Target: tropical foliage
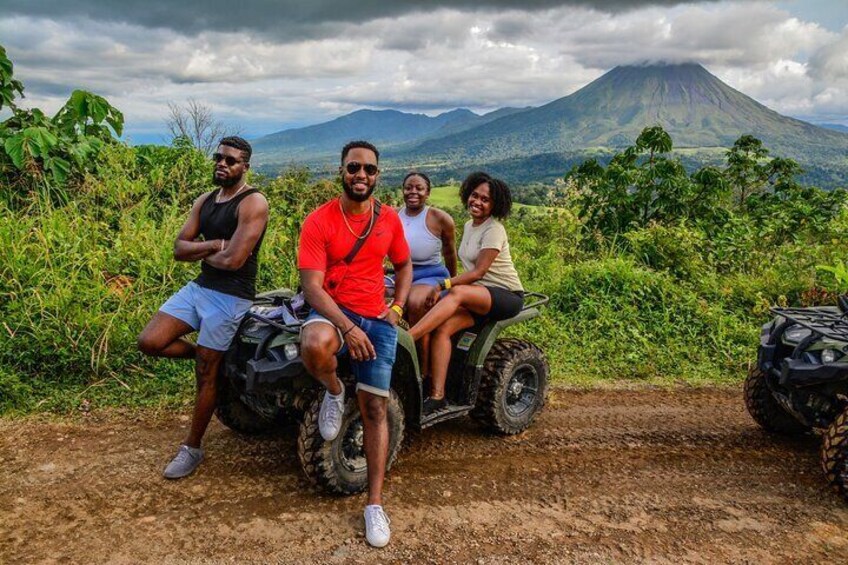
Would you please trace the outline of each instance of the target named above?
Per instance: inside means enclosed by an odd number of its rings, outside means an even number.
[[[539,342],[550,359],[555,380],[581,386],[605,380],[638,379],[656,384],[739,382],[755,352],[759,325],[769,317],[769,305],[834,302],[836,292],[848,289],[844,252],[848,245],[848,212],[843,191],[826,192],[797,183],[793,163],[770,157],[755,139],[741,139],[727,150],[725,164],[692,172],[670,153],[674,142],[664,130],[652,126],[605,164],[591,160],[573,168],[562,181],[548,187],[546,207],[519,207],[507,223],[512,251],[525,286],[552,296],[545,315],[512,331]],[[113,139],[121,130],[120,113],[95,94],[75,92],[64,108],[50,119],[38,110],[18,107],[23,86],[13,78],[11,64],[0,50],[0,102],[12,115],[0,128],[0,352],[0,413],[97,408],[106,405],[172,405],[192,401],[191,364],[148,359],[136,352],[135,337],[166,297],[195,275],[196,265],[172,261],[172,244],[192,201],[207,189],[213,168],[202,152],[178,140],[172,147],[130,147]],[[306,169],[289,169],[276,178],[253,177],[271,203],[271,221],[260,259],[260,288],[297,285],[294,251],[303,217],[319,203],[339,192],[335,182],[315,179]],[[448,207],[461,227],[467,216],[459,207]]]

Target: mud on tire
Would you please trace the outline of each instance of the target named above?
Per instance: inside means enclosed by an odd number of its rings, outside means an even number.
[[[218,380],[217,391],[217,400],[215,413],[220,422],[232,430],[245,435],[258,435],[269,431],[274,428],[281,416],[282,410],[276,404],[274,398],[263,395],[250,395],[241,393],[227,376],[222,374]]]
[[[297,444],[298,455],[303,471],[313,483],[334,494],[351,494],[362,492],[367,486],[367,469],[363,447],[363,436],[362,423],[356,395],[350,393],[346,399],[342,425],[339,434],[333,441],[328,442],[321,437],[318,424],[320,407],[324,394],[319,394],[306,408],[299,430]],[[395,392],[391,391],[387,407],[387,416],[389,432],[389,449],[386,471],[390,469],[396,458],[404,436],[405,424],[403,408]]]
[[[848,410],[845,410],[833,421],[824,434],[821,452],[821,464],[827,480],[831,487],[839,493],[844,499],[848,501]]]
[[[799,422],[781,406],[773,396],[766,381],[766,376],[758,367],[753,366],[750,370],[744,384],[744,397],[747,410],[757,424],[767,431],[787,435],[795,435],[807,432],[809,428]]]
[[[471,416],[490,430],[505,435],[517,434],[525,430],[531,423],[544,404],[549,372],[548,364],[541,350],[532,343],[517,339],[500,339],[495,342],[485,360],[477,402]]]

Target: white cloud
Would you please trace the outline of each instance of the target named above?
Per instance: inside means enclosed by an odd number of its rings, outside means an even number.
[[[56,110],[73,88],[85,88],[103,94],[126,114],[129,131],[161,129],[169,101],[182,102],[191,96],[213,106],[218,116],[261,132],[325,120],[362,107],[434,112],[463,106],[483,112],[503,106],[539,105],[571,93],[615,65],[652,61],[697,61],[734,87],[781,112],[807,117],[848,120],[848,30],[838,35],[817,24],[801,20],[767,2],[700,3],[608,13],[572,6],[544,7],[555,3],[539,2],[536,9],[466,10],[443,8],[347,23],[335,22],[326,38],[309,37],[274,39],[266,33],[199,30],[189,36],[170,29],[84,19],[63,20],[29,17],[0,17],[0,37],[27,88],[28,103]]]

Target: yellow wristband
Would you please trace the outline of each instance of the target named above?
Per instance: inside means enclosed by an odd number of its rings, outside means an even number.
[[[452,287],[451,280],[450,278],[446,278],[445,280],[444,278],[443,286],[445,290],[449,290]]]
[[[399,304],[395,303],[390,306],[390,309],[396,312],[396,313],[399,317],[403,317],[404,312],[403,307]]]

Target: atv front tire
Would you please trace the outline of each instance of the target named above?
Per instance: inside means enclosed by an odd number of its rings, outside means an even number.
[[[241,393],[226,375],[222,375],[218,380],[217,401],[215,413],[218,419],[227,427],[239,433],[246,435],[257,435],[268,432],[275,427],[281,416],[283,410],[278,407],[274,398],[267,395],[257,395]]]
[[[766,431],[785,435],[797,435],[807,432],[810,428],[799,422],[779,404],[772,394],[766,381],[766,375],[757,367],[753,365],[744,383],[744,396],[747,409],[752,418]]]
[[[828,482],[844,499],[848,500],[848,410],[845,410],[831,423],[823,437],[823,442],[821,450],[821,464]]]
[[[541,350],[532,343],[517,339],[500,339],[495,342],[485,360],[476,406],[471,414],[473,418],[481,423],[491,431],[505,435],[517,434],[527,429],[544,404],[549,372],[548,364]]]
[[[299,429],[297,445],[299,457],[303,471],[310,480],[330,493],[348,495],[364,491],[367,486],[367,466],[364,449],[364,432],[356,395],[351,393],[346,399],[341,429],[333,441],[325,441],[321,436],[318,425],[320,408],[323,397],[323,393],[309,403],[304,413],[302,422]],[[404,436],[405,424],[403,407],[395,392],[391,391],[387,407],[387,417],[389,432],[389,451],[386,466],[386,472],[390,469],[396,458]]]

